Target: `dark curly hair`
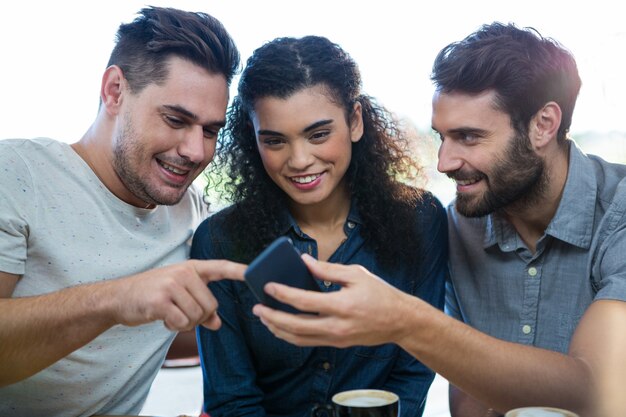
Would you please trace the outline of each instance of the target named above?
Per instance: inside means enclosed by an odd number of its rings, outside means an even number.
[[[227,198],[236,205],[236,209],[230,210],[225,222],[226,230],[233,236],[238,255],[243,260],[248,260],[279,235],[279,219],[275,216],[286,203],[285,193],[273,182],[263,167],[250,117],[257,99],[268,97],[286,98],[306,88],[322,85],[331,100],[344,108],[348,123],[356,101],[361,103],[364,126],[363,137],[352,145],[352,158],[346,173],[347,187],[364,223],[362,232],[365,242],[377,256],[381,265],[393,265],[397,262],[412,262],[420,240],[416,233],[416,205],[422,197],[422,190],[406,185],[403,181],[417,177],[421,172],[420,167],[408,156],[407,138],[392,115],[370,97],[361,93],[361,78],[357,65],[345,51],[324,37],[307,36],[302,38],[278,38],[258,48],[248,60],[239,82],[238,93],[227,115],[227,124],[218,146],[219,158],[207,173],[208,187],[221,187]],[[224,167],[228,179],[219,178]]]

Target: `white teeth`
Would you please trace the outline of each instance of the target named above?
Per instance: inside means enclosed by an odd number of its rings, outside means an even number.
[[[480,180],[455,180],[458,185],[464,186],[472,184],[477,182]]]
[[[161,166],[167,170],[174,173],[178,175],[182,175],[186,173],[186,171],[183,171],[171,166],[166,164],[166,163],[161,162]]]
[[[301,177],[291,177],[292,181],[302,184],[306,184],[311,182],[318,178],[321,175],[317,174],[319,175],[312,175]]]

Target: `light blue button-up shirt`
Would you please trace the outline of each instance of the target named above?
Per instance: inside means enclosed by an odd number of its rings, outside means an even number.
[[[595,156],[585,155],[572,141],[570,148],[569,171],[561,201],[554,217],[538,242],[534,255],[526,246],[512,225],[502,218],[494,214],[478,218],[468,218],[461,215],[454,209],[454,202],[448,207],[450,280],[447,285],[446,298],[446,309],[448,313],[477,329],[500,339],[566,353],[573,333],[581,317],[592,302],[598,299],[613,299],[626,301],[626,211],[626,166],[607,162]]]

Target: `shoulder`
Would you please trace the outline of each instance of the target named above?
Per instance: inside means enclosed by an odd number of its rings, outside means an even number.
[[[34,187],[34,183],[40,178],[48,185],[51,177],[55,179],[64,166],[67,172],[67,152],[69,145],[48,139],[6,139],[0,141],[0,162],[1,170],[5,172],[0,176],[0,183],[3,189],[9,188],[13,185],[20,188],[27,187]]]
[[[446,223],[446,211],[441,202],[436,196],[429,191],[423,190],[419,190],[419,197],[416,199],[415,210],[417,217],[418,223],[424,225],[431,225],[433,222],[438,223]]]
[[[441,202],[434,194],[427,190],[415,189],[417,193],[414,201],[415,231],[422,240],[434,239],[438,236],[447,234],[447,224],[446,211]]]
[[[201,187],[194,182],[187,190],[184,197],[187,202],[190,206],[193,211],[199,215],[201,219],[205,219],[209,214],[209,204],[205,201],[204,193]]]
[[[626,165],[622,164],[609,162],[598,156],[589,154],[582,156],[589,162],[585,162],[586,169],[591,166],[596,179],[597,189],[597,197],[600,203],[610,203],[616,197],[620,198],[626,192],[626,188],[623,184],[626,177]]]
[[[38,138],[34,139],[6,139],[0,140],[0,159],[5,160],[18,156],[26,161],[28,160],[48,157],[48,155],[61,152],[65,152],[69,145],[47,138]]]
[[[225,233],[225,230],[230,222],[234,221],[233,218],[238,211],[237,207],[234,205],[233,205],[220,209],[219,211],[210,213],[208,217],[202,222],[199,228],[207,229],[219,233]]]
[[[40,137],[31,139],[19,138],[0,139],[0,146],[4,149],[13,149],[15,152],[20,153],[34,149],[52,149],[52,150],[69,148],[69,144],[65,143],[49,138]]]
[[[234,205],[211,214],[207,218],[203,220],[195,231],[192,243],[192,254],[197,253],[198,248],[211,248],[211,252],[219,251],[220,254],[228,256],[231,250],[232,244],[232,239],[228,232],[227,223],[235,209]]]
[[[423,190],[417,205],[417,209],[422,212],[427,213],[434,215],[440,215],[445,213],[445,210],[440,200],[433,194],[429,191]]]

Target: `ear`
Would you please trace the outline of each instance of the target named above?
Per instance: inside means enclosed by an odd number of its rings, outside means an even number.
[[[562,113],[559,105],[555,102],[552,101],[545,104],[535,115],[531,120],[529,132],[530,139],[534,149],[538,150],[546,146],[551,143],[556,143],[558,132],[562,118]]]
[[[362,107],[361,103],[358,100],[354,105],[352,113],[350,116],[350,120],[351,140],[354,143],[358,142],[362,138],[364,130],[363,122]]]
[[[118,114],[122,100],[124,87],[126,82],[121,68],[116,65],[114,65],[107,68],[103,74],[101,86],[101,97],[102,103],[108,114]]]

